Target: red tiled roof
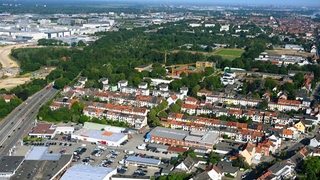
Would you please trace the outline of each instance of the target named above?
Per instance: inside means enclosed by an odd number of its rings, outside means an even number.
[[[183,104],[182,107],[182,108],[191,109],[195,109],[199,106],[197,105],[187,104]]]
[[[257,180],[263,180],[272,174],[272,173],[269,169],[267,172],[260,176]]]
[[[14,98],[14,95],[8,95],[6,94],[2,96],[4,98],[2,99],[9,100],[10,100]]]
[[[237,122],[236,125],[237,128],[246,129],[248,128],[248,124],[246,123],[241,123]]]
[[[56,131],[53,129],[51,129],[52,125],[53,124],[44,123],[40,123],[42,124],[38,124],[32,131],[31,134],[52,134]]]
[[[170,96],[172,100],[176,100],[178,98],[176,94],[174,94]]]
[[[298,106],[302,103],[300,101],[296,100],[292,100],[278,99],[278,104],[285,105],[293,105]]]
[[[176,147],[170,146],[169,148],[168,146],[168,151],[171,151],[183,153],[187,151],[187,149],[186,148]]]
[[[284,129],[283,132],[284,135],[293,135],[293,131],[289,129]]]

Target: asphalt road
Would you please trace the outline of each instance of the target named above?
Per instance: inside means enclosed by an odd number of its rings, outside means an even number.
[[[27,133],[27,130],[31,128],[34,124],[34,120],[37,113],[41,106],[52,98],[59,91],[51,87],[49,88],[45,88],[41,90],[29,98],[12,111],[7,117],[0,122],[0,157],[8,154],[10,150],[19,140],[23,138],[23,135]]]

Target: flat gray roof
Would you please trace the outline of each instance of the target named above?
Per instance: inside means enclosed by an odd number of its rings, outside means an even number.
[[[68,169],[62,177],[61,180],[86,180],[90,179],[95,180],[103,180],[107,175],[111,173],[115,174],[116,172],[116,170],[112,168],[100,167],[93,167],[95,166],[77,164]]]
[[[56,161],[60,159],[61,155],[62,154],[50,154],[49,155],[48,150],[50,148],[43,146],[38,147],[34,146],[31,151],[27,154],[25,159],[28,160],[47,160]]]
[[[158,136],[158,137],[174,139],[178,140],[182,140],[190,133],[187,131],[179,130],[166,128],[162,127],[157,127],[155,128],[151,131],[150,131],[149,135],[152,136]]]
[[[144,158],[137,156],[138,157],[134,156],[130,156],[125,160],[128,161],[134,162],[136,163],[140,163],[154,165],[159,165],[161,161],[156,159],[150,158]]]
[[[24,159],[24,156],[2,156],[4,157],[0,158],[0,174],[3,173],[13,173],[20,165]]]
[[[281,170],[287,165],[291,165],[290,164],[283,161],[282,162],[278,162],[270,167],[269,170],[274,174],[276,174]]]
[[[13,180],[30,179],[30,180],[34,179],[49,180],[61,170],[65,165],[71,161],[72,155],[62,155],[60,159],[58,161],[32,160],[25,160],[21,165],[16,172],[10,179]]]

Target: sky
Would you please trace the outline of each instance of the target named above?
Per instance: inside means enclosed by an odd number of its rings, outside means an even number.
[[[190,3],[194,4],[198,3],[205,4],[230,4],[246,4],[274,5],[286,5],[309,6],[317,5],[320,6],[320,0],[145,0],[148,1],[160,2],[168,1],[166,2],[183,3]],[[130,0],[132,1],[134,1],[134,0]]]
[[[157,3],[162,4],[166,3],[183,4],[187,4],[185,3],[197,5],[195,4],[204,5],[202,4],[212,5],[220,5],[224,4],[231,5],[237,5],[241,4],[248,5],[278,5],[299,6],[301,7],[306,6],[320,6],[320,0],[0,0],[0,2],[17,2],[21,1],[21,2],[25,1],[30,2],[54,2],[52,1],[59,2],[75,2],[79,1],[84,2],[96,1],[103,2],[120,2],[118,3],[124,2],[128,2],[132,3],[136,2],[143,3]]]

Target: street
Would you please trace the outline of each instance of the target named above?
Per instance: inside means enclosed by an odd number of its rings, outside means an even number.
[[[52,98],[59,91],[52,88],[44,88],[29,98],[21,104],[14,110],[4,119],[0,123],[0,156],[8,155],[10,150],[34,123],[34,119],[38,111],[41,106]]]

